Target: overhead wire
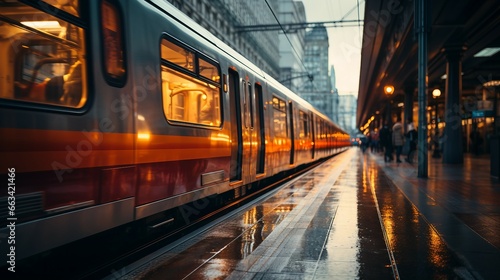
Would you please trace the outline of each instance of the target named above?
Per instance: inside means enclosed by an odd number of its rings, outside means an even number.
[[[309,71],[305,65],[305,64],[298,52],[295,48],[287,34],[284,28],[280,22],[274,11],[267,0],[265,0],[265,2],[275,19],[280,28],[285,36],[296,56],[298,57],[301,64],[308,74],[309,79],[309,83],[310,81],[314,89],[314,83],[312,83],[312,81],[311,77],[313,76]],[[360,3],[364,2],[366,0],[357,0],[357,4],[352,8],[342,17],[340,21],[344,20],[347,16],[348,16],[355,10],[357,10],[357,16],[358,22],[360,19]],[[357,25],[361,28],[361,24]]]
[[[361,2],[358,0],[357,1],[357,5],[356,5],[352,8],[342,17],[340,21],[342,21],[343,20],[355,10],[357,9],[358,11],[358,20],[360,19],[359,12],[359,5],[366,0],[362,0]]]
[[[299,60],[302,66],[308,74],[309,80],[312,75],[309,71],[305,65],[305,64],[302,59],[302,57],[295,48],[282,25],[281,24],[278,18],[270,5],[267,0],[265,0],[266,3],[269,9],[273,15],[276,21],[277,22],[286,38],[295,54]]]

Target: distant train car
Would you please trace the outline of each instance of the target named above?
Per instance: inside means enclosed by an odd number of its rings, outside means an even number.
[[[0,152],[1,180],[4,184],[0,200],[0,219],[15,223],[15,258],[19,260],[112,228],[156,215],[170,209],[210,196],[229,193],[236,197],[245,194],[246,189],[267,178],[293,171],[298,167],[343,151],[350,145],[349,136],[325,116],[165,1],[122,1],[114,0],[26,1],[0,1]],[[0,231],[2,244],[13,230],[4,226]],[[4,265],[8,256],[1,254]]]

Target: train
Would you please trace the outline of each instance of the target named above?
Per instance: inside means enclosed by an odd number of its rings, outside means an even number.
[[[158,216],[171,209],[206,198],[225,194],[235,198],[246,194],[250,188],[259,188],[266,179],[293,173],[300,167],[342,152],[350,146],[349,135],[323,114],[166,1],[160,0],[136,1],[102,0],[98,1],[56,0],[0,1],[0,160],[2,189],[0,195],[0,219],[6,224],[0,230],[2,264],[23,259],[120,226]]]

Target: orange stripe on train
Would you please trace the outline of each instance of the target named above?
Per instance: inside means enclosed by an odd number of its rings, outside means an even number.
[[[112,166],[197,159],[219,157],[226,157],[230,155],[230,148],[229,137],[220,136],[215,132],[209,137],[168,136],[162,135],[150,135],[146,138],[140,134],[127,134],[72,131],[40,130],[6,129],[0,129],[0,133],[4,136],[0,141],[0,168],[5,171],[7,167],[16,167],[21,172],[25,172],[60,169],[85,168],[103,166]],[[133,149],[136,136],[137,150]]]

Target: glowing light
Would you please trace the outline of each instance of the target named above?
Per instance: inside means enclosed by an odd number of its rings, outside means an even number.
[[[491,80],[493,81],[489,81],[483,84],[484,87],[489,87],[500,86],[500,80]]]
[[[474,55],[474,57],[488,57],[492,56],[498,52],[500,51],[500,47],[487,47],[489,48],[485,48]]]
[[[151,135],[149,134],[151,133],[138,133],[137,138],[140,140],[149,140]]]
[[[437,88],[433,90],[432,93],[433,97],[436,98],[440,96],[441,94],[441,93],[440,89]]]
[[[61,27],[58,21],[23,21],[22,24],[33,28],[40,29],[60,29]]]
[[[388,85],[384,87],[384,93],[387,95],[392,95],[394,92],[394,86],[390,85]]]
[[[231,140],[230,140],[228,135],[220,133],[216,133],[218,134],[213,134],[210,136],[210,140],[212,141],[223,142],[231,143]]]

